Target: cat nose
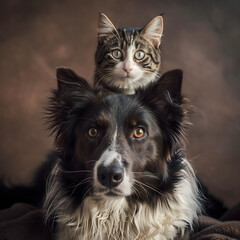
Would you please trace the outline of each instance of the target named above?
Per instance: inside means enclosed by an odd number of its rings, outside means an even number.
[[[124,65],[123,70],[128,74],[131,72],[132,68],[131,67],[127,67],[125,66]]]

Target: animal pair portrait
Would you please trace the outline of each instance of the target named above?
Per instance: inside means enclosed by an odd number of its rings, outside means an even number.
[[[53,91],[46,108],[48,125],[55,137],[55,149],[49,156],[48,160],[36,175],[36,185],[40,189],[35,192],[33,202],[42,205],[47,224],[51,226],[53,239],[62,240],[138,240],[156,240],[187,239],[191,231],[195,217],[201,212],[201,196],[194,172],[184,153],[185,130],[188,123],[186,101],[181,92],[183,74],[181,70],[172,70],[160,75],[161,57],[160,47],[163,34],[163,17],[159,15],[155,17],[145,26],[141,28],[116,28],[106,15],[99,13],[98,44],[95,56],[95,69],[93,86],[87,81],[68,68],[57,68],[57,75],[58,88]]]
[[[182,150],[186,117],[185,100],[181,95],[182,75],[182,70],[172,70],[160,76],[159,70],[161,64],[160,47],[163,30],[163,16],[156,16],[143,28],[131,28],[117,29],[105,14],[99,13],[98,44],[95,56],[96,67],[94,77],[94,87],[90,86],[86,80],[80,77],[70,69],[64,68],[57,68],[58,89],[54,91],[48,107],[48,118],[49,126],[55,134],[55,143],[59,157],[53,165],[49,180],[44,206],[47,219],[55,223],[55,233],[56,239],[164,239],[174,239],[181,238],[187,234],[192,225],[194,219],[200,210],[199,195],[194,173]]]

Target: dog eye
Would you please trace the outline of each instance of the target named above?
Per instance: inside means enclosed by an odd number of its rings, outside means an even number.
[[[96,138],[98,136],[98,132],[97,128],[91,127],[93,128],[89,128],[88,132],[88,136],[92,138]]]
[[[122,52],[118,49],[116,49],[112,51],[112,55],[115,59],[119,59],[122,58]]]
[[[136,51],[134,55],[135,59],[140,60],[141,60],[145,57],[145,53],[143,51],[139,50],[137,51]]]
[[[133,136],[136,138],[140,138],[144,136],[145,132],[145,130],[143,128],[139,127],[135,129],[133,133]]]

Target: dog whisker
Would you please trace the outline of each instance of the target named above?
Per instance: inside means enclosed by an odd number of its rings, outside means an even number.
[[[140,198],[141,195],[139,191],[136,187],[133,186],[132,189],[134,193],[135,193],[138,198]],[[144,188],[144,190],[145,190],[145,189]]]
[[[135,180],[136,185],[140,187],[144,190],[146,196],[148,197],[149,195],[149,193],[145,187],[139,182],[136,182]]]
[[[86,182],[90,182],[92,179],[92,177],[88,177],[88,178],[81,179],[83,180],[79,182],[78,180],[76,184],[76,180],[75,182],[72,183],[74,184],[68,185],[69,189],[72,189],[74,187],[79,186],[86,183]]]
[[[71,197],[77,188],[78,187],[83,184],[90,182],[91,182],[92,178],[92,177],[88,178],[87,178],[83,180],[75,186],[75,187],[71,193]]]
[[[142,182],[135,179],[133,180],[136,182],[137,182],[142,185],[154,191],[163,196],[163,194],[154,187],[152,185],[146,184]]]
[[[66,173],[91,173],[94,171],[90,170],[81,170],[75,171],[69,170],[71,171],[65,170],[61,170],[61,172]]]
[[[92,187],[90,187],[84,194],[82,198],[84,199],[89,192],[94,188]]]

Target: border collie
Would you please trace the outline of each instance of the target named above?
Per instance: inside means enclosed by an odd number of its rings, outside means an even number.
[[[61,240],[121,240],[145,239],[150,240],[181,239],[191,229],[193,220],[200,211],[199,195],[195,175],[183,152],[184,129],[186,122],[186,110],[184,106],[185,101],[181,94],[182,71],[176,70],[165,73],[156,83],[152,83],[144,89],[140,89],[133,95],[127,95],[99,92],[90,87],[88,83],[70,69],[60,67],[57,72],[58,89],[54,91],[47,108],[50,128],[56,134],[55,141],[56,147],[60,157],[53,168],[48,179],[48,185],[44,208],[47,220],[52,219],[56,225],[56,239]]]

